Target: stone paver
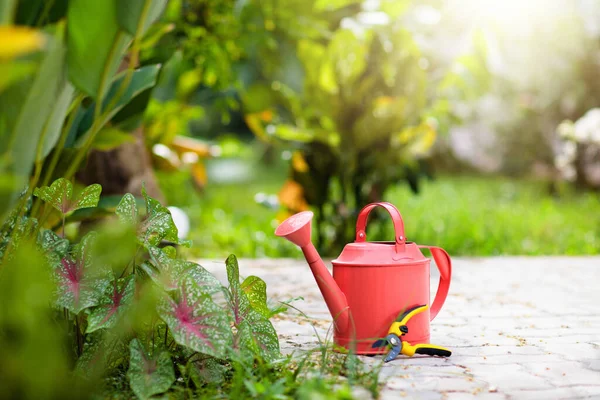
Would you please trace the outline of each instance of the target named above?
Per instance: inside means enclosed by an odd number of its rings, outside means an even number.
[[[453,350],[453,355],[448,359],[423,357],[399,358],[383,366],[380,375],[384,383],[381,399],[413,398],[418,399],[545,399],[600,398],[600,257],[496,257],[492,258],[453,258],[453,277],[449,296],[443,309],[432,324],[432,341]],[[282,352],[289,353],[319,347],[318,335],[324,341],[331,326],[331,318],[311,273],[303,260],[275,259],[240,260],[241,275],[258,275],[266,281],[270,298],[284,301],[301,295],[304,299],[294,303],[308,318],[292,310],[276,318],[273,323],[279,334]],[[224,263],[208,260],[201,263],[223,281],[226,277]],[[361,357],[366,363],[375,365],[381,362],[380,357]],[[432,266],[432,294],[436,288],[439,277]]]

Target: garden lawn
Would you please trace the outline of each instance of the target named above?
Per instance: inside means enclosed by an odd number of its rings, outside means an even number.
[[[420,193],[416,195],[411,192],[406,184],[400,184],[387,192],[385,199],[396,205],[403,215],[407,238],[420,244],[438,245],[446,249],[451,255],[480,256],[508,254],[519,255],[565,254],[569,255],[600,254],[600,196],[593,193],[577,193],[565,189],[558,198],[548,195],[547,183],[534,181],[518,181],[494,177],[439,177],[432,181],[423,181]],[[277,211],[258,204],[254,200],[256,193],[276,194],[285,178],[285,171],[266,170],[262,167],[252,172],[253,178],[248,181],[228,184],[210,183],[202,195],[191,194],[191,185],[186,195],[173,193],[182,191],[182,184],[177,184],[178,189],[171,189],[170,199],[172,204],[175,197],[185,197],[185,208],[192,220],[191,238],[198,257],[225,257],[232,252],[241,257],[298,257],[302,255],[288,242],[274,236]],[[381,226],[369,226],[369,240],[391,240],[393,236],[391,223],[387,222]]]

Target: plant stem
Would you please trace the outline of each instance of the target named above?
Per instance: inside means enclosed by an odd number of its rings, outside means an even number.
[[[77,348],[78,352],[78,357],[82,356],[83,348],[83,338],[80,330],[79,323],[79,316],[75,314],[75,318],[76,324],[75,326],[76,332]]]
[[[154,323],[154,319],[152,322],[152,353],[154,356],[155,342],[155,334]]]
[[[168,325],[165,325],[165,336],[164,345],[167,346],[168,330],[169,330]]]
[[[61,135],[53,153],[50,163],[46,170],[41,186],[47,186],[53,174],[56,167],[74,121],[84,96],[83,94],[79,94],[75,99],[71,107],[71,113],[68,120],[61,133]],[[30,214],[35,217],[42,203],[41,199],[37,198]],[[45,221],[46,217],[41,220],[39,226],[41,226]]]
[[[54,4],[56,0],[47,0],[45,3],[44,8],[37,22],[36,21],[36,26],[41,26],[48,16],[50,10]]]
[[[62,214],[62,237],[64,240],[65,236],[65,218],[66,218],[64,214]]]

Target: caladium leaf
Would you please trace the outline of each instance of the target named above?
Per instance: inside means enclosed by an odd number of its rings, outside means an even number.
[[[221,291],[222,286],[218,280],[212,274],[196,263],[178,259],[173,259],[161,249],[156,247],[149,247],[149,252],[152,266],[146,263],[141,266],[154,282],[168,291],[177,290],[180,286],[179,282],[181,278],[186,276],[191,277],[204,293],[211,295]]]
[[[56,304],[61,307],[64,307],[77,315],[81,310],[98,305],[103,294],[110,283],[111,279],[109,270],[104,268],[94,268],[90,255],[90,250],[95,233],[93,232],[83,237],[81,242],[74,247],[74,251],[62,258],[60,263],[54,269],[54,276],[57,284],[56,297]]]
[[[72,200],[73,192],[73,187],[70,181],[60,177],[49,186],[45,186],[35,189],[33,194],[49,204],[60,212],[63,216],[78,209],[96,207],[100,198],[100,194],[102,189],[100,185],[96,184],[91,185],[85,188],[75,200]]]
[[[252,308],[266,318],[271,317],[271,311],[267,304],[266,283],[260,278],[256,276],[249,276],[242,282],[241,287],[248,299]]]
[[[69,205],[71,197],[72,197],[73,189],[72,183],[63,178],[59,178],[52,183],[50,187],[44,186],[35,189],[33,194],[54,207],[64,215],[68,212]]]
[[[75,201],[72,203],[69,211],[74,211],[79,209],[88,208],[92,208],[97,206],[100,199],[100,196],[102,189],[101,185],[97,184],[92,184],[83,189]]]
[[[166,247],[162,247],[162,251],[169,257],[173,259],[175,259],[177,256],[177,250],[175,247],[171,246],[164,246]]]
[[[259,355],[266,360],[271,361],[280,355],[278,338],[276,332],[268,318],[253,308],[247,294],[243,289],[239,282],[239,268],[236,256],[232,255],[226,259],[226,264],[228,279],[230,286],[227,292],[229,304],[237,331],[234,343],[236,348],[243,354],[249,353],[255,355]],[[255,297],[258,301],[262,301],[262,285],[256,280],[259,278],[253,278],[246,285],[247,288],[251,287],[250,283],[255,282],[258,288]],[[264,290],[265,294],[265,308],[266,306],[266,283]]]
[[[138,221],[138,210],[135,198],[131,193],[128,193],[123,196],[121,200],[117,206],[115,212],[121,222],[133,225],[137,225]]]
[[[83,353],[78,359],[75,366],[75,373],[80,376],[94,379],[105,375],[109,369],[115,368],[125,362],[128,355],[127,349],[127,345],[119,335],[112,334],[109,332],[97,332],[87,335],[88,339],[84,346]]]
[[[243,320],[238,326],[236,336],[234,340],[242,354],[257,355],[268,362],[277,359],[280,355],[279,343],[277,334],[273,326],[269,320],[257,311],[250,309]]]
[[[69,248],[69,241],[60,237],[54,232],[50,230],[41,230],[38,235],[38,246],[46,257],[50,264],[51,265],[56,266],[60,264],[62,259],[66,256]]]
[[[190,374],[192,380],[197,387],[201,387],[207,384],[221,384],[225,379],[225,375],[227,368],[219,362],[219,360],[209,356],[204,358],[198,359],[191,363]]]
[[[151,357],[144,349],[141,343],[137,339],[133,339],[130,343],[130,363],[128,373],[127,373],[131,388],[138,398],[143,399],[147,399],[154,395],[162,393],[166,391],[171,387],[175,380],[175,373],[172,361],[168,352],[164,351],[160,353],[155,357]]]
[[[232,333],[226,313],[214,303],[211,296],[203,291],[190,275],[180,279],[181,286],[176,300],[166,294],[159,305],[159,314],[169,327],[175,341],[179,344],[201,353],[224,359],[232,344]]]
[[[133,300],[134,294],[135,281],[132,275],[113,282],[112,286],[108,286],[98,306],[92,309],[88,317],[88,326],[86,332],[89,333],[102,328],[109,328],[115,326],[120,317],[125,313],[130,306]]]
[[[237,259],[234,255],[230,255],[226,260],[226,267],[229,286],[228,295],[230,308],[233,314],[234,323],[237,327],[242,322],[247,312],[250,308],[250,304],[248,299],[244,292],[241,289],[239,279],[239,268]]]
[[[178,231],[173,221],[169,210],[156,200],[149,196],[144,188],[142,188],[142,193],[146,203],[146,216],[142,223],[143,241],[153,246],[157,245],[163,240],[169,241],[174,243],[178,243]]]
[[[41,231],[38,236],[38,243],[42,251],[46,253],[53,253],[59,256],[63,257],[67,254],[69,247],[69,240],[59,237],[56,233],[51,230],[46,229]]]

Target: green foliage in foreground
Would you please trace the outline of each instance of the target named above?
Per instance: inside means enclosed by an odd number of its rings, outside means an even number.
[[[23,199],[24,207],[13,211],[0,235],[0,378],[0,398],[132,398],[147,399],[162,394],[167,398],[239,398],[258,397],[268,399],[304,398],[351,399],[353,385],[362,385],[376,397],[378,389],[378,369],[365,370],[353,354],[331,356],[324,344],[318,359],[309,353],[298,359],[280,355],[278,336],[269,318],[287,310],[286,305],[273,308],[267,302],[265,282],[256,275],[241,279],[236,257],[230,254],[225,263],[228,285],[224,286],[202,266],[178,257],[176,246],[190,245],[178,239],[178,231],[167,208],[143,192],[145,207],[138,209],[136,200],[130,193],[124,196],[116,209],[116,217],[106,225],[88,233],[77,243],[70,243],[64,236],[65,215],[78,208],[97,207],[101,187],[93,185],[74,196],[71,182],[61,178],[50,186],[36,189],[33,193],[63,215],[63,235],[42,228],[30,214],[32,199]]]
[[[555,197],[549,195],[547,183],[535,181],[517,181],[493,177],[440,177],[432,181],[424,181],[421,192],[415,196],[404,183],[389,189],[384,198],[397,206],[403,215],[407,237],[418,243],[442,246],[453,256],[526,255],[583,255],[600,253],[600,198],[595,193],[578,193],[566,191]],[[188,209],[196,229],[192,233],[193,241],[203,243],[199,248],[201,257],[224,256],[223,249],[227,248],[244,257],[302,257],[295,247],[273,235],[276,212],[254,203],[254,195],[258,192],[277,193],[281,181],[276,176],[259,174],[255,181],[246,184],[224,185],[213,185],[203,198]],[[389,240],[393,237],[391,223],[385,222],[383,228],[375,222],[369,224],[369,240]],[[387,215],[381,213],[381,220],[387,221]]]

